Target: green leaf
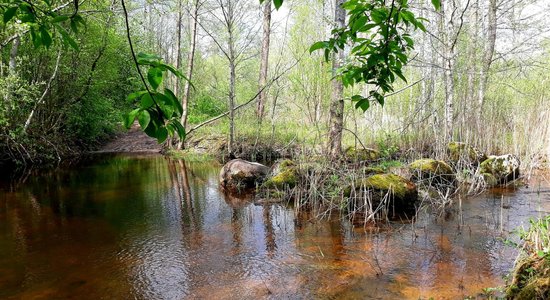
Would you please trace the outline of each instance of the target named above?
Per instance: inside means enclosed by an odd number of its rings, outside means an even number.
[[[77,22],[76,22],[72,19],[71,18],[70,25],[71,29],[74,33],[78,33],[78,29]]]
[[[9,22],[15,15],[17,11],[18,7],[16,5],[15,7],[11,7],[7,9],[6,10],[3,15],[3,20],[5,24]]]
[[[151,117],[149,111],[145,110],[141,110],[138,116],[138,121],[143,131],[144,130],[148,127],[148,126],[151,120]]]
[[[186,137],[186,131],[185,129],[179,121],[175,120],[172,123],[175,127],[179,137],[181,141],[184,141]]]
[[[52,42],[52,38],[45,26],[41,26],[40,29],[40,33],[42,44],[48,48],[51,46]]]
[[[166,88],[165,89],[165,96],[169,98],[172,102],[178,113],[178,116],[181,116],[183,113],[183,108],[180,102],[175,95],[170,89]]]
[[[160,108],[163,115],[165,119],[169,119],[173,116],[175,109],[175,104],[168,97],[163,94],[159,93],[155,94],[155,99],[157,104]]]
[[[195,88],[195,87],[191,81],[182,73],[178,70],[172,66],[167,64],[161,63],[159,63],[158,66],[164,68],[168,70],[176,76],[185,80],[186,81],[188,81],[190,85],[194,90]]]
[[[162,58],[156,55],[141,52],[137,54],[137,58],[138,64],[146,65],[150,65],[157,66]]]
[[[158,143],[162,143],[166,140],[168,136],[168,132],[166,128],[163,126],[161,127],[159,127],[156,132],[156,136]]]
[[[436,10],[440,10],[441,5],[441,1],[439,0],[431,0],[432,4]]]
[[[149,107],[153,106],[154,102],[150,94],[149,93],[145,93],[141,99],[140,103],[140,107],[144,109],[151,108]]]
[[[32,26],[30,30],[31,35],[31,39],[35,48],[39,48],[42,43],[42,41],[40,35],[36,33],[36,32]]]
[[[61,34],[63,42],[69,45],[74,49],[77,51],[79,51],[80,50],[78,45],[76,42],[69,34],[65,29],[57,24],[54,24],[54,25],[60,34]]]
[[[273,3],[275,7],[277,10],[282,6],[283,2],[283,0],[273,0]]]
[[[361,97],[362,99],[356,102],[358,103],[355,104],[355,108],[361,108],[364,112],[369,109],[370,105],[370,101],[368,99]]]
[[[381,8],[380,8],[372,11],[370,16],[375,23],[379,24],[387,20],[387,12],[385,9]]]
[[[358,18],[351,24],[354,31],[358,31],[360,29],[366,24],[368,20],[367,16],[365,16],[363,15]]]
[[[160,68],[156,67],[154,67],[149,69],[147,76],[149,82],[155,91],[158,88],[163,79],[163,72]]]
[[[139,113],[140,109],[135,109],[130,112],[126,114],[124,114],[123,119],[124,126],[128,129],[131,128],[132,125],[135,119],[137,114]]]
[[[141,91],[135,92],[128,95],[127,97],[127,101],[130,102],[137,98],[138,98],[147,93],[146,89]]]
[[[309,50],[310,54],[317,50],[325,48],[327,48],[328,44],[326,41],[320,41],[316,42],[311,46]]]
[[[69,19],[69,17],[64,15],[59,15],[61,16],[58,16],[52,19],[52,23],[56,23],[63,22]]]

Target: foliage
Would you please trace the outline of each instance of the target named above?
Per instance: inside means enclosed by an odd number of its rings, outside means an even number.
[[[165,141],[169,135],[172,136],[177,133],[181,140],[185,140],[185,129],[181,124],[179,120],[181,116],[183,109],[179,100],[169,88],[165,87],[163,92],[159,91],[167,70],[179,78],[185,78],[183,74],[173,67],[162,62],[162,58],[151,54],[139,53],[137,56],[137,62],[139,66],[144,66],[148,68],[147,77],[148,85],[144,81],[145,90],[138,91],[130,94],[126,99],[130,102],[134,102],[138,107],[124,115],[124,124],[126,128],[130,128],[136,118],[144,132],[149,136],[157,138],[158,142],[161,143]]]
[[[407,0],[393,0],[389,6],[385,0],[347,0],[342,7],[348,11],[349,19],[345,28],[337,28],[332,31],[333,37],[326,41],[320,41],[313,44],[310,48],[310,52],[323,49],[327,62],[331,54],[344,50],[348,44],[351,48],[347,63],[339,70],[337,75],[346,87],[359,83],[364,83],[374,85],[375,89],[371,90],[368,96],[355,95],[350,98],[355,103],[355,107],[366,111],[370,106],[370,100],[376,100],[379,104],[384,105],[384,94],[393,91],[393,85],[397,77],[406,82],[402,69],[409,61],[408,52],[414,48],[414,42],[409,32],[412,29],[426,30],[422,22],[424,20],[415,16],[411,11]],[[439,1],[434,0],[434,6],[439,7]]]
[[[530,225],[528,229],[522,228],[518,229],[517,232],[520,238],[523,242],[521,248],[526,254],[531,255],[533,254],[550,261],[550,215],[537,219],[529,219],[529,225]],[[517,245],[515,246],[520,247],[518,244],[512,243],[512,245]]]
[[[51,0],[26,1],[22,0],[9,0],[0,5],[0,12],[3,16],[3,21],[6,25],[10,22],[23,24],[30,34],[32,42],[35,48],[44,47],[49,48],[53,44],[55,39],[60,40],[65,46],[69,46],[75,49],[79,48],[76,42],[69,32],[78,33],[81,28],[87,26],[84,20],[78,13],[78,1],[74,1],[74,12],[67,14],[62,14],[58,11],[65,6],[54,7]]]

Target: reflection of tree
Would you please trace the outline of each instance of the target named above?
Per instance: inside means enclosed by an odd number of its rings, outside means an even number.
[[[274,255],[277,248],[276,242],[271,213],[271,208],[272,210],[273,206],[264,206],[263,209],[263,221],[265,229],[265,236],[266,250],[268,254],[269,258],[273,258]]]
[[[231,229],[232,229],[233,237],[234,252],[236,253],[240,250],[242,242],[242,226],[240,221],[242,212],[242,209],[236,208],[232,208]]]
[[[193,205],[193,199],[191,190],[189,182],[188,170],[185,162],[183,159],[179,159],[175,160],[169,159],[168,162],[168,167],[171,181],[174,192],[176,196],[180,201],[181,215],[184,219],[184,223],[189,224],[191,228],[195,229],[197,223],[196,222]]]

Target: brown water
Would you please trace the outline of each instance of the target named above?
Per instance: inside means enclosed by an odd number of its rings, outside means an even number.
[[[193,298],[214,299],[305,298],[417,299],[421,298],[460,299],[467,295],[477,296],[483,288],[503,285],[503,277],[512,266],[516,252],[501,242],[514,228],[527,223],[529,217],[550,213],[550,192],[535,192],[548,185],[535,182],[530,187],[514,191],[500,191],[464,200],[443,217],[423,211],[415,224],[392,224],[390,229],[375,233],[352,227],[348,222],[336,216],[330,220],[316,221],[312,215],[296,215],[291,207],[276,204],[261,206],[237,199],[227,199],[218,191],[217,180],[218,166],[212,163],[186,163],[157,156],[118,156],[97,158],[74,166],[28,177],[24,184],[0,184],[0,299],[176,299]]]

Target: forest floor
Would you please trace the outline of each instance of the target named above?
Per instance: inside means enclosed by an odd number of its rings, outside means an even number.
[[[137,123],[134,123],[132,127],[128,131],[124,131],[116,135],[112,140],[93,153],[160,153],[162,149],[162,145],[158,144],[156,139],[149,137],[142,131]]]

